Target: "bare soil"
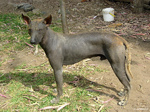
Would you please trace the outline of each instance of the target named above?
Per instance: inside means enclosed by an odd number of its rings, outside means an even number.
[[[132,56],[132,60],[131,69],[134,77],[131,81],[132,88],[129,101],[127,105],[123,107],[118,106],[116,98],[112,100],[106,105],[112,107],[109,111],[112,112],[150,112],[150,89],[149,91],[150,83],[150,11],[146,10],[141,14],[133,14],[130,4],[124,3],[105,2],[102,0],[96,2],[87,2],[81,3],[81,0],[66,0],[67,20],[70,33],[75,33],[89,31],[98,31],[102,30],[107,31],[111,31],[125,38],[129,42],[131,50]],[[105,94],[101,96],[105,100],[111,99],[111,96],[115,96],[119,98],[114,90],[109,88],[115,88],[118,92],[122,88],[122,84],[118,80],[112,70],[108,62],[106,61],[100,61],[97,58],[93,58],[92,61],[89,61],[88,64],[98,64],[106,71],[99,74],[91,74],[90,80],[106,86],[108,88],[104,88],[103,91]],[[22,51],[17,51],[10,53],[11,58],[8,56],[10,60],[3,64],[0,71],[4,73],[7,73],[11,71],[18,65],[22,63],[29,65],[39,65],[43,63],[47,60],[42,49],[41,48],[38,55],[34,55],[34,48],[27,48]],[[59,8],[59,4],[58,0],[33,0],[33,4],[34,6],[47,14],[52,14],[55,20],[60,20]],[[115,22],[104,22],[101,13],[102,9],[107,7],[113,7],[115,10]],[[0,13],[22,13],[22,11],[14,9],[14,7],[7,4],[7,0],[1,0],[0,7]],[[7,55],[1,53],[4,59]],[[17,3],[16,0],[12,2]]]

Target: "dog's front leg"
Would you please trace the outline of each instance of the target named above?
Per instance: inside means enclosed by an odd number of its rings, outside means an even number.
[[[38,52],[38,46],[37,44],[35,50],[34,54],[35,56]]]
[[[57,94],[56,98],[52,99],[51,102],[52,103],[58,103],[60,99],[60,97],[63,93],[62,86],[63,88],[63,81],[62,68],[57,70],[54,69],[54,74],[56,82],[57,88]]]

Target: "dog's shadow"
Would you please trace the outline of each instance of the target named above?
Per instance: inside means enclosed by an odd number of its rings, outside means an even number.
[[[0,78],[2,79],[1,83],[3,83],[8,84],[10,81],[15,80],[19,82],[20,82],[27,87],[31,87],[32,86],[34,91],[40,92],[42,94],[50,95],[54,96],[46,91],[45,91],[39,87],[39,85],[43,85],[47,86],[52,89],[56,88],[51,84],[54,84],[55,82],[54,75],[53,73],[49,74],[45,73],[27,73],[21,72],[23,73],[8,73],[6,74],[0,73],[0,75],[2,74],[4,75]],[[98,93],[99,95],[108,96],[111,98],[114,97],[115,100],[118,101],[119,101],[119,97],[118,96],[106,93],[102,90],[103,91],[95,90],[93,89],[96,88],[102,87],[102,88],[111,90],[117,93],[120,92],[115,89],[116,88],[106,86],[102,84],[99,84],[95,82],[89,80],[83,76],[78,75],[78,76],[71,73],[63,73],[63,75],[64,83],[68,83],[67,84],[77,88],[77,87],[80,88],[86,89],[88,91],[92,91]],[[91,87],[93,86],[94,88]],[[28,78],[28,82],[27,80]]]
[[[65,73],[64,74],[64,82],[74,87],[77,87],[85,89],[88,91],[90,91],[98,93],[100,95],[105,96],[109,96],[111,98],[113,97],[116,101],[120,101],[118,96],[114,95],[110,93],[111,94],[106,93],[103,89],[104,87],[104,89],[108,89],[114,91],[116,93],[120,92],[119,91],[112,87],[105,86],[105,85],[94,82],[90,80],[89,80],[83,76],[80,75],[76,76],[78,75],[74,75],[70,73],[71,74]],[[94,88],[102,88],[102,90],[97,90]],[[72,80],[69,80],[70,79]]]

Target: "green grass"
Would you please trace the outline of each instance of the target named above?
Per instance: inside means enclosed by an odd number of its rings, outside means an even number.
[[[0,14],[0,42],[2,42],[2,48],[0,48],[0,51],[7,50],[21,50],[26,46],[25,42],[28,42],[29,44],[29,37],[27,27],[24,23],[21,17],[21,15],[11,14]],[[55,20],[51,26],[52,29],[57,32],[62,32],[62,28],[55,25],[55,24]],[[28,14],[31,18],[35,18],[35,15]],[[61,21],[56,21],[56,22],[60,22]]]
[[[15,68],[14,70],[8,73],[0,72],[0,93],[7,96],[7,98],[0,96],[0,112],[10,112],[14,111],[25,112],[35,112],[44,107],[49,106],[61,105],[66,102],[71,103],[60,111],[63,112],[85,112],[98,111],[102,104],[95,102],[94,98],[100,95],[100,92],[94,92],[86,90],[88,89],[95,89],[102,88],[102,85],[98,85],[97,83],[91,82],[88,78],[91,74],[95,74],[106,71],[101,70],[99,66],[91,66],[85,63],[83,66],[82,62],[77,65],[76,68],[70,70],[66,67],[64,67],[68,72],[63,72],[64,80],[64,85],[63,89],[65,93],[58,104],[51,104],[51,100],[57,95],[53,91],[56,86],[53,71],[48,62],[47,62],[37,66],[28,66],[23,63]],[[0,49],[0,54],[7,53],[8,57],[1,60],[0,65],[1,67],[9,58],[10,52],[14,51],[18,51],[23,49],[28,46],[26,46],[25,42],[29,42],[27,30],[27,27],[22,20],[20,15],[12,14],[0,14],[0,44],[2,45]],[[62,32],[61,27],[56,26],[55,23],[60,23],[60,21],[54,21],[50,28],[58,32]],[[102,109],[102,112],[109,110],[109,106]],[[56,109],[51,111],[56,112]],[[80,79],[77,82],[76,79]],[[34,15],[29,14],[33,17]]]
[[[91,83],[91,81],[87,79],[89,75],[85,74],[87,73],[89,68],[96,69],[100,67],[96,67],[87,65],[83,67],[80,65],[78,65],[82,67],[77,71],[76,69],[72,70],[72,73],[68,73],[64,72],[64,84],[63,91],[64,89],[64,94],[59,103],[57,104],[51,104],[50,101],[54,98],[56,94],[52,92],[56,86],[53,74],[53,72],[48,73],[45,67],[46,66],[49,66],[49,64],[45,63],[45,66],[36,66],[34,67],[30,66],[26,66],[25,64],[20,65],[20,67],[16,67],[16,68],[13,72],[5,74],[2,75],[2,73],[0,74],[1,78],[0,83],[4,85],[2,86],[1,87],[1,93],[7,95],[8,99],[2,103],[7,106],[0,105],[1,108],[0,111],[8,111],[6,112],[17,111],[23,112],[28,111],[26,112],[38,111],[38,109],[48,106],[49,106],[61,105],[67,102],[71,104],[60,111],[62,112],[72,112],[70,111],[77,112],[77,111],[84,112],[90,112],[94,110],[97,111],[102,104],[96,103],[93,99],[98,96],[101,95],[99,94],[101,93],[88,91],[87,89],[95,89],[99,88],[98,84],[94,83]],[[76,85],[73,83],[72,82],[77,79],[74,78],[79,78],[79,83],[78,81]],[[103,110],[103,112],[107,111],[110,108],[106,107]],[[39,71],[36,73],[37,69]],[[54,112],[57,110],[53,110]],[[63,68],[66,69],[66,67]]]
[[[63,97],[58,104],[51,104],[50,101],[54,98],[56,94],[52,92],[54,91],[53,90],[56,86],[54,79],[53,73],[48,74],[46,70],[43,70],[44,66],[36,67],[24,67],[27,66],[23,64],[22,66],[16,68],[14,72],[2,75],[0,82],[2,84],[4,84],[1,89],[2,94],[3,94],[7,95],[8,99],[4,102],[5,106],[0,105],[1,108],[0,111],[5,111],[9,112],[14,111],[26,112],[24,111],[30,112],[36,110],[36,111],[41,108],[48,106],[57,105],[61,105],[67,102],[71,104],[63,109],[62,108],[62,112],[72,112],[70,111],[77,112],[77,111],[84,112],[91,112],[94,108],[95,112],[99,108],[100,104],[99,104],[92,99],[100,94],[99,93],[91,92],[86,89],[91,88],[90,85],[90,81],[85,77],[88,77],[88,75],[84,76],[85,75],[78,75],[82,73],[86,74],[86,71],[84,72],[80,70],[78,71],[73,71],[73,73],[68,73],[64,72],[64,85],[63,90],[64,88],[64,93]],[[71,82],[75,80],[74,77],[78,77],[80,80],[77,85],[72,84]],[[32,72],[24,72],[24,68],[32,70]],[[87,70],[90,66],[86,66],[83,70]],[[35,72],[38,68],[39,72],[35,74],[34,70]],[[19,69],[23,69],[23,71],[18,71],[16,70],[21,70]],[[91,84],[96,87],[97,85],[95,84]],[[95,105],[94,107],[89,105]]]
[[[8,50],[23,49],[23,46],[25,46],[24,42],[28,42],[30,41],[26,38],[30,37],[28,36],[26,27],[21,20],[21,19],[20,15],[12,14],[0,14],[0,27],[1,25],[0,30],[0,41],[4,43],[1,44],[3,44],[3,48],[0,49],[2,50],[6,50],[6,49]]]

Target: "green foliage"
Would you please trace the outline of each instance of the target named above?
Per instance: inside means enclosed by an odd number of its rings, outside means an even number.
[[[101,104],[95,101],[94,100],[95,97],[99,96],[100,92],[94,92],[86,90],[88,89],[96,89],[98,84],[94,83],[91,83],[91,82],[88,78],[90,74],[86,74],[89,72],[89,67],[91,71],[92,70],[96,70],[101,71],[99,67],[91,66],[87,65],[89,64],[84,64],[84,68],[83,65],[78,65],[76,66],[80,68],[77,70],[75,69],[70,72],[72,73],[64,72],[64,84],[63,91],[64,89],[64,94],[59,103],[57,104],[51,104],[51,100],[55,97],[56,93],[53,92],[53,89],[56,88],[55,80],[53,75],[52,68],[50,68],[51,70],[50,75],[45,67],[45,66],[49,67],[49,63],[44,63],[44,67],[43,65],[32,67],[34,66],[28,66],[25,64],[23,64],[15,68],[15,70],[10,73],[6,74],[0,74],[1,78],[0,82],[4,85],[2,87],[1,85],[1,90],[2,94],[4,93],[10,98],[4,102],[4,104],[8,105],[4,107],[2,106],[0,110],[1,111],[5,111],[9,112],[14,111],[38,111],[38,109],[48,106],[62,105],[66,102],[71,104],[67,106],[60,112],[69,112],[71,111],[76,112],[78,111],[83,112],[98,111],[99,107],[103,104]],[[102,112],[106,112],[109,108],[110,107],[106,107],[102,109]],[[78,80],[76,84],[72,82],[76,81],[76,78],[80,79]],[[66,70],[67,66],[63,68]],[[94,74],[97,72],[93,73]]]
[[[8,50],[23,49],[25,45],[24,42],[28,42],[29,41],[28,38],[30,36],[28,36],[26,27],[22,21],[20,15],[12,14],[0,14],[0,40],[3,44],[3,49]]]
[[[0,41],[2,44],[3,45],[1,49],[0,47],[0,51],[5,49],[6,50],[21,50],[25,48],[23,47],[27,47],[26,46],[25,42],[28,42],[28,44],[30,40],[29,39],[31,38],[29,38],[27,26],[26,26],[21,17],[21,15],[13,14],[0,14]],[[54,24],[52,24],[51,27],[54,31],[58,32],[62,32],[62,29]],[[29,13],[28,15],[32,18],[35,18],[35,15]]]

